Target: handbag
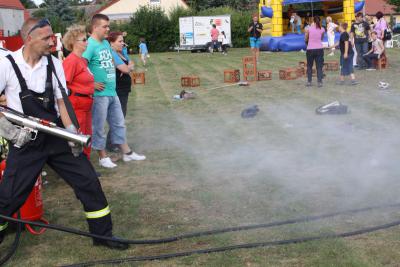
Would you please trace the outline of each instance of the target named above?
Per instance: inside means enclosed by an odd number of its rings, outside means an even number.
[[[389,29],[385,29],[384,32],[383,40],[385,41],[393,39],[392,38],[392,34],[390,30]]]

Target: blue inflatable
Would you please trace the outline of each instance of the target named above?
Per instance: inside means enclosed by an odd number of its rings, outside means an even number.
[[[355,13],[357,13],[361,11],[364,7],[365,3],[365,1],[360,1],[362,2],[358,2],[354,4]]]
[[[295,51],[306,50],[306,45],[304,39],[304,34],[294,34],[290,33],[281,37],[275,37],[267,36],[261,38],[261,44],[260,51],[277,51],[288,52]],[[340,37],[340,33],[336,32],[335,35],[335,42],[338,42]],[[326,33],[323,39],[323,42],[327,43],[328,40]]]
[[[261,17],[265,17],[272,18],[273,16],[273,9],[269,7],[263,6],[261,8]]]
[[[306,45],[304,39],[304,35],[302,34],[301,33],[300,38],[296,38],[288,40],[281,40],[278,45],[280,51],[284,52],[297,51],[304,50],[306,49]]]
[[[270,40],[274,37],[268,36],[264,36],[266,37],[261,37],[261,41],[260,50],[263,51],[272,51],[269,48],[269,44]]]

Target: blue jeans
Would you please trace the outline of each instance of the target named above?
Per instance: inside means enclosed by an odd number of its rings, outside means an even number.
[[[104,150],[106,145],[106,140],[105,125],[106,121],[108,122],[110,134],[110,140],[112,144],[116,144],[118,145],[126,143],[126,129],[125,122],[120,102],[118,96],[95,96],[94,98],[92,110],[92,128],[93,132],[92,139],[92,149],[99,150]]]
[[[296,27],[298,35],[299,34],[301,34],[301,25],[297,25]]]
[[[349,53],[347,59],[344,59],[344,57],[342,53],[340,59],[341,71],[341,75],[344,76],[348,76],[354,73],[353,65],[353,61],[354,53]]]
[[[360,43],[355,43],[355,47],[357,52],[357,65],[362,68],[368,67],[367,66],[367,64],[362,56],[368,52],[368,42],[362,42]]]
[[[374,53],[369,53],[371,54],[366,55],[363,57],[367,64],[367,68],[371,68],[372,66],[372,61],[375,60],[379,59],[379,55]]]

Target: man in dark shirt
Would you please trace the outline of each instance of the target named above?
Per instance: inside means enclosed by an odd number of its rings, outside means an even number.
[[[355,47],[357,52],[357,63],[360,69],[363,69],[367,67],[367,65],[364,59],[363,60],[363,55],[367,53],[368,51],[368,43],[370,36],[370,27],[368,23],[364,21],[362,13],[358,13],[356,16],[356,22],[353,23],[351,29],[351,37],[354,38]]]
[[[252,53],[256,58],[256,59],[258,63],[260,44],[261,46],[261,41],[260,39],[263,28],[262,24],[258,22],[258,15],[256,14],[254,15],[253,16],[253,20],[249,25],[248,31],[250,34],[250,45]]]

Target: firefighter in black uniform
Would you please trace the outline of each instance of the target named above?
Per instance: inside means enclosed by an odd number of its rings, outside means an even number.
[[[110,210],[94,168],[78,146],[58,137],[39,132],[35,140],[31,140],[28,132],[19,128],[8,122],[3,115],[0,119],[0,134],[11,141],[6,167],[0,186],[0,214],[10,216],[16,212],[24,203],[32,190],[38,176],[46,163],[58,173],[73,189],[78,199],[82,202],[90,232],[94,234],[112,237],[112,224]],[[50,56],[50,49],[53,44],[52,37],[53,33],[49,21],[45,19],[40,20],[31,18],[24,22],[21,30],[21,34],[24,41],[24,47],[0,59],[0,91],[5,93],[8,107],[32,116],[54,122],[69,131],[76,133],[76,128],[73,123],[71,112],[66,106],[66,94],[61,91],[65,89],[65,79],[61,63],[55,58]],[[93,244],[118,249],[127,249],[129,245],[121,243],[115,237],[115,241],[93,240]],[[0,243],[2,242],[7,225],[6,221],[0,219]]]

